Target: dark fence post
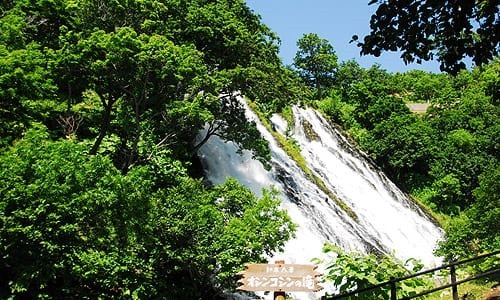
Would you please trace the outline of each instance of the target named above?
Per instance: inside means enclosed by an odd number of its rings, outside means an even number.
[[[396,281],[394,277],[390,277],[391,296],[390,297],[391,300],[397,300],[396,282]]]
[[[452,261],[452,265],[450,267],[450,276],[452,287],[452,292],[453,300],[459,300],[458,289],[456,282],[456,271],[454,263],[454,261]]]

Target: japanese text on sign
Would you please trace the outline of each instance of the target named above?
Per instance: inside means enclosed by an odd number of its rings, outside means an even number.
[[[250,276],[247,280],[247,286],[254,288],[274,288],[278,288],[284,290],[289,290],[289,288],[302,288],[306,290],[315,290],[315,285],[314,278],[310,275],[300,277],[268,277]]]
[[[244,277],[238,281],[243,284],[243,285],[237,289],[249,291],[308,291],[310,292],[319,290],[323,288],[319,286],[318,287],[316,277],[320,274],[314,271],[316,267],[312,265],[280,264],[252,264],[246,266],[246,271],[239,273]]]

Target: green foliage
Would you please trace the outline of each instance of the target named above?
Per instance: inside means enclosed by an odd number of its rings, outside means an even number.
[[[441,63],[440,70],[455,74],[466,66],[463,60],[468,57],[478,66],[488,63],[498,54],[499,47],[498,18],[499,7],[497,2],[481,1],[470,1],[466,3],[451,1],[443,1],[439,4],[431,2],[419,2],[399,0],[380,1],[372,0],[369,4],[379,3],[377,10],[372,16],[370,22],[371,31],[358,45],[361,49],[361,54],[370,54],[378,56],[384,51],[402,51],[401,57],[406,64],[416,60],[419,64],[422,60],[428,61],[436,56]],[[358,40],[358,36],[354,36],[352,40]]]
[[[114,148],[114,163],[124,172],[148,159],[151,149],[140,149],[145,140],[154,140],[153,145],[171,145],[172,154],[183,160],[188,160],[200,145],[193,145],[193,141],[201,128],[208,122],[218,129],[221,136],[231,139],[265,159],[267,151],[261,141],[254,143],[248,141],[256,138],[254,133],[249,139],[239,134],[252,127],[245,119],[228,117],[241,115],[241,107],[225,104],[219,95],[239,91],[247,93],[264,106],[281,108],[304,88],[296,88],[297,76],[281,64],[278,56],[277,38],[242,1],[162,1],[156,0],[101,3],[93,0],[27,1],[22,0],[6,6],[1,18],[2,31],[0,51],[3,78],[0,83],[7,94],[2,99],[2,119],[8,125],[3,129],[4,144],[9,144],[23,132],[27,125],[18,121],[32,117],[35,121],[42,122],[55,134],[95,140],[90,153],[98,153],[105,136],[114,135],[119,137]],[[41,111],[39,101],[47,101],[42,108],[48,110],[42,115],[27,115],[19,98],[27,98],[26,106]],[[99,101],[84,112],[80,111],[89,93],[94,93]]]
[[[298,103],[297,101],[307,102],[313,98],[312,94],[312,89],[303,82],[296,72],[289,67],[285,67],[278,65],[269,64],[262,66],[265,68],[261,70],[254,68],[244,74],[240,74],[245,77],[241,80],[245,82],[245,95],[257,104],[260,110],[267,115],[277,112],[279,113],[283,110],[289,108],[290,104]]]
[[[393,81],[392,76],[379,66],[376,65],[362,73],[362,78],[357,78],[350,84],[342,83],[348,90],[341,90],[343,101],[354,106],[356,110],[354,116],[357,122],[366,129],[371,129],[379,122],[387,118],[393,113],[403,114],[409,112],[401,99],[394,96],[397,91]],[[347,67],[352,69],[352,66]]]
[[[459,197],[462,196],[460,180],[453,174],[447,174],[442,178],[436,181],[432,184],[432,188],[437,192],[429,200],[436,204],[437,210],[443,211],[449,214],[458,214],[460,208]]]
[[[362,81],[365,75],[366,70],[362,68],[357,62],[353,60],[348,60],[350,61],[341,62],[338,67],[335,76],[335,86],[340,89],[341,93],[345,97],[347,92],[351,86]]]
[[[232,180],[209,191],[205,191],[199,182],[191,179],[184,179],[180,184],[165,191],[164,196],[153,203],[154,211],[154,238],[156,243],[154,253],[154,264],[166,274],[162,284],[174,293],[176,299],[183,299],[187,296],[196,298],[213,293],[214,287],[234,288],[235,284],[234,277],[244,263],[262,260],[262,255],[282,247],[285,241],[289,239],[294,226],[286,213],[278,209],[279,203],[274,194],[266,192],[261,199],[257,199],[249,190]]]
[[[435,180],[437,185],[447,176],[458,180],[451,191],[448,185],[441,185],[448,187],[447,191],[439,192],[439,194],[447,195],[453,199],[454,205],[463,210],[474,202],[472,192],[478,185],[478,176],[497,161],[496,148],[497,139],[494,135],[498,133],[498,107],[492,104],[493,98],[486,96],[480,81],[471,77],[466,80],[464,74],[459,77],[461,89],[461,99],[451,103],[443,103],[430,110],[429,124],[434,127],[439,136],[438,143],[439,150],[435,154],[435,160],[431,166],[430,173]],[[449,193],[454,189],[453,196]],[[441,201],[438,195],[437,202]]]
[[[72,23],[72,18],[66,6],[67,1],[41,0],[34,1],[30,0],[19,0],[21,1],[16,1],[12,10],[19,14],[25,16],[25,22],[23,22],[23,34],[24,36],[22,40],[33,41],[39,44],[43,47],[52,48],[56,47],[58,43],[58,39],[62,28]]]
[[[453,93],[453,88],[452,83],[449,79],[447,74],[440,73],[438,74],[417,70],[413,70],[407,72],[394,74],[394,80],[401,92],[400,96],[407,102],[416,103],[435,103],[439,98],[446,97],[448,93]]]
[[[151,182],[144,178],[144,169],[137,169],[124,178],[112,165],[109,158],[85,155],[85,148],[72,142],[50,142],[43,131],[30,131],[21,142],[0,157],[1,165],[0,181],[2,186],[0,239],[2,252],[1,262],[1,294],[22,297],[53,297],[58,298],[74,295],[93,297],[99,295],[111,297],[125,294],[125,289],[137,289],[135,282],[144,280],[148,274],[146,262],[141,258],[143,251],[136,242],[146,234],[147,226],[142,226],[149,210],[147,198],[151,190]]]
[[[489,169],[479,176],[479,185],[473,192],[475,202],[466,210],[457,217],[451,220],[446,229],[446,238],[439,246],[438,253],[450,259],[463,258],[471,257],[484,252],[494,251],[500,249],[500,228],[497,221],[500,216],[500,209],[498,206],[498,197],[500,190],[500,168],[497,166]]]
[[[53,100],[55,99],[56,88],[52,78],[51,69],[47,67],[47,60],[50,56],[43,51],[39,45],[35,43],[30,43],[23,49],[18,49],[10,51],[0,45],[0,118],[3,124],[0,130],[0,136],[3,138],[0,141],[0,147],[10,143],[16,138],[20,137],[24,130],[29,127],[28,122],[33,119],[48,122],[55,119],[60,108]]]
[[[217,1],[133,0],[127,1],[64,0],[2,1],[0,8],[0,130],[0,248],[0,294],[8,298],[156,298],[177,299],[210,297],[234,285],[233,276],[244,263],[261,260],[263,254],[279,249],[291,235],[294,227],[286,214],[279,210],[275,192],[266,192],[260,200],[232,180],[220,187],[208,187],[188,176],[187,168],[198,148],[213,134],[232,140],[262,159],[269,157],[267,146],[252,123],[247,122],[241,106],[232,93],[238,91],[250,94],[265,108],[283,107],[298,93],[307,92],[295,73],[281,64],[278,56],[277,38],[242,1],[223,0]],[[207,124],[211,131],[199,144],[195,144],[196,135]]]
[[[315,87],[318,92],[318,98],[322,99],[322,90],[330,87],[333,83],[334,76],[337,66],[337,56],[333,48],[327,40],[320,38],[317,34],[309,33],[310,34],[305,34],[296,42],[299,49],[294,58],[294,66],[299,69],[299,74],[307,84]]]
[[[336,91],[332,91],[329,97],[324,98],[324,99],[317,102],[316,105],[318,109],[331,118],[331,120],[338,124],[343,128],[352,128],[359,127],[359,124],[356,119],[356,113],[355,115],[356,107],[354,104],[347,103],[342,101],[341,96],[336,93]]]
[[[210,3],[195,1],[127,1],[123,3],[86,0],[69,1],[19,1],[8,5],[2,2],[0,59],[1,73],[1,121],[9,126],[2,127],[2,196],[2,229],[2,295],[62,297],[69,295],[94,298],[135,298],[200,296],[200,291],[228,284],[227,280],[243,262],[258,260],[262,254],[278,248],[289,237],[292,226],[285,214],[278,210],[274,194],[259,201],[243,188],[233,183],[218,193],[217,198],[233,193],[247,198],[245,205],[236,205],[222,216],[214,198],[216,193],[206,189],[197,181],[187,178],[185,167],[194,150],[193,139],[206,122],[219,124],[219,134],[238,142],[244,147],[257,149],[259,156],[268,155],[266,145],[260,143],[253,125],[245,122],[241,107],[222,103],[219,93],[247,88],[241,77],[250,69],[256,73],[279,68],[274,37],[243,2],[221,1]],[[241,224],[251,236],[243,236],[238,251],[249,254],[233,258],[217,253],[228,250],[216,244],[235,234],[223,221],[245,216]],[[50,142],[48,133],[34,143],[28,135],[10,150],[6,148],[30,127],[32,121],[43,122],[50,129],[72,138],[73,142]],[[261,227],[262,234],[256,234],[249,224]],[[155,221],[160,217],[170,219],[168,225]],[[263,94],[253,82],[254,94]],[[264,225],[261,221],[272,220],[272,224]],[[14,188],[12,178],[20,180]],[[269,100],[265,97],[260,97],[262,104]],[[160,241],[156,236],[171,237]],[[20,258],[13,254],[20,249]],[[17,156],[17,151],[29,152]]]
[[[244,263],[263,260],[262,255],[281,249],[295,228],[287,214],[281,210],[275,192],[264,191],[262,198],[258,198],[234,180],[228,180],[224,185],[207,188],[199,181],[188,177],[181,165],[166,156],[156,156],[150,166],[134,167],[125,175],[114,167],[110,158],[102,155],[88,155],[84,144],[73,141],[49,141],[46,130],[30,130],[24,138],[0,156],[0,250],[0,293],[7,298],[64,298],[77,296],[83,298],[165,298],[172,299],[199,298],[220,293],[222,288],[235,287],[234,276]]]
[[[423,270],[423,265],[415,259],[410,259],[403,263],[397,259],[392,255],[383,255],[378,257],[373,254],[364,254],[357,252],[347,252],[339,247],[331,244],[326,244],[322,251],[327,254],[330,258],[325,262],[327,273],[323,281],[333,283],[341,294],[368,287],[384,282],[388,281],[392,278],[397,278],[406,276],[417,272]],[[397,287],[397,297],[399,298],[414,295],[426,289],[432,288],[432,283],[429,277],[421,276],[400,282]],[[388,299],[390,296],[390,285],[388,284],[379,288],[360,293],[356,295],[347,297],[346,299]],[[317,263],[323,263],[323,261],[317,259]]]
[[[234,181],[228,181],[225,185],[215,189],[219,209],[223,214],[225,227],[222,235],[216,237],[218,242],[216,258],[223,263],[218,279],[234,277],[235,272],[241,270],[242,262],[253,262],[262,261],[262,254],[271,255],[273,251],[283,249],[284,242],[290,238],[295,227],[286,213],[277,209],[280,203],[275,191],[264,191],[262,198],[258,200],[245,189]],[[227,192],[230,187],[233,191]]]
[[[378,123],[372,131],[370,140],[364,144],[370,151],[380,165],[390,170],[389,175],[398,179],[403,182],[408,178],[409,172],[414,172],[424,174],[428,172],[430,159],[432,158],[434,143],[434,131],[430,126],[414,115],[408,114],[401,115],[393,114],[389,118]]]
[[[10,8],[2,11],[3,16],[0,25],[0,45],[5,47],[9,50],[15,50],[22,49],[26,44],[26,38],[23,33],[24,28],[27,26],[25,16],[26,15],[18,10],[12,10]]]
[[[223,107],[221,110],[221,115],[229,122],[217,123],[216,127],[218,131],[216,134],[226,140],[231,140],[236,141],[239,146],[238,152],[243,150],[241,149],[253,149],[254,158],[258,159],[265,165],[267,165],[270,159],[270,154],[268,144],[268,142],[262,138],[256,126],[256,122],[248,122],[245,113],[243,106],[239,99],[234,95],[228,95],[223,98]],[[239,127],[241,131],[235,131],[227,127],[231,124]]]
[[[264,162],[270,155],[254,124],[248,123],[233,91],[252,98],[265,114],[289,109],[290,103],[311,101],[314,88],[328,96],[316,105],[346,130],[407,191],[420,190],[435,209],[459,216],[451,221],[441,254],[465,256],[476,251],[498,248],[496,222],[498,216],[495,184],[500,128],[498,124],[499,59],[476,70],[460,72],[455,78],[421,72],[391,75],[377,65],[365,71],[354,61],[338,64],[333,48],[314,34],[304,35],[296,61],[299,74],[279,61],[277,38],[242,1],[154,0],[107,1],[89,0],[8,0],[0,3],[0,247],[0,295],[15,298],[158,298],[177,299],[209,297],[234,284],[231,276],[246,262],[261,260],[261,255],[280,248],[295,227],[278,207],[275,192],[265,192],[260,200],[232,180],[219,187],[208,187],[186,174],[198,148],[214,133],[252,151]],[[409,114],[404,101],[431,102],[428,114],[418,118]],[[304,166],[295,143],[278,135],[277,139]],[[466,237],[473,237],[473,243],[461,252],[450,246],[452,241],[467,244]],[[209,128],[207,136],[194,142],[202,127]],[[322,188],[322,182],[303,166],[304,171]]]

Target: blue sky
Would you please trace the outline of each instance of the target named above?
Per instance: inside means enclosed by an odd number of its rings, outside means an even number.
[[[369,32],[369,25],[370,17],[377,8],[376,4],[368,6],[369,0],[246,0],[247,4],[255,13],[260,15],[264,24],[270,27],[281,38],[281,46],[280,55],[286,65],[291,64],[297,50],[296,42],[305,33],[316,33],[321,38],[327,39],[334,48],[339,58],[339,62],[354,59],[364,68],[368,68],[377,62],[383,68],[390,72],[400,72],[415,69],[435,72],[439,72],[439,65],[437,61],[425,62],[420,65],[416,63],[405,65],[401,58],[399,53],[387,52],[378,57],[370,56],[360,56],[358,47],[353,43],[349,43],[354,33],[361,38]]]

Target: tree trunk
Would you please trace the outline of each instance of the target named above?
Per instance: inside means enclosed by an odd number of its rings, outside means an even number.
[[[90,154],[94,155],[98,153],[97,152],[103,140],[107,133],[111,119],[111,111],[112,107],[115,102],[115,100],[111,101],[111,99],[107,104],[104,100],[103,102],[105,110],[104,113],[101,123],[100,130],[98,136],[95,141],[90,151]]]

